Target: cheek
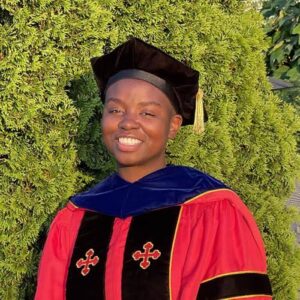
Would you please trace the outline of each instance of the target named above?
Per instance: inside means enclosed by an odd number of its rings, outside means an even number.
[[[161,135],[164,135],[166,139],[168,139],[170,132],[170,127],[171,129],[170,124],[171,126],[170,121],[170,120],[168,117],[165,122],[162,125],[160,129]]]
[[[113,132],[114,134],[115,129],[115,125],[109,117],[106,117],[104,115],[101,121],[102,135],[102,140],[107,147],[109,146],[108,144],[111,139]]]
[[[151,128],[152,136],[156,144],[161,144],[165,145],[167,143],[169,135],[170,128],[168,123],[166,122],[160,122],[158,125],[153,128]]]
[[[115,130],[116,126],[117,128],[117,123],[115,119],[111,115],[107,114],[104,114],[101,120],[102,133],[103,132],[109,132]]]

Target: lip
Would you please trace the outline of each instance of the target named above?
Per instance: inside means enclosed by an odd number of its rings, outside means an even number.
[[[123,152],[132,152],[138,150],[138,149],[141,145],[143,142],[143,141],[136,137],[132,136],[127,136],[123,135],[116,138],[117,144],[118,149]],[[135,143],[133,143],[135,142],[131,140],[139,141]],[[122,141],[119,140],[122,139]]]

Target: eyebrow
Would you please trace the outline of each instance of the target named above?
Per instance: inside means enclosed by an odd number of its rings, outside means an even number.
[[[144,101],[139,103],[140,106],[144,106],[153,105],[161,107],[161,103],[156,101]]]
[[[140,106],[144,106],[142,107],[146,106],[153,105],[160,107],[161,107],[161,103],[157,101],[143,101],[137,104]],[[104,102],[107,103],[108,103],[112,101],[112,102],[121,103],[122,105],[123,101],[122,100],[118,98],[111,97],[109,98]]]
[[[119,103],[123,102],[120,100],[120,99],[112,97],[111,97],[107,99],[105,99],[105,103],[111,102],[111,101]]]

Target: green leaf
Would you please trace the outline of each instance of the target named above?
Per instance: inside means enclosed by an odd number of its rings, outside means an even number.
[[[281,41],[275,44],[270,52],[271,53],[275,51],[277,49],[283,46],[285,42],[282,40]]]
[[[275,44],[280,38],[282,34],[282,32],[278,30],[277,30],[275,34],[273,35],[272,39],[272,43]]]
[[[282,66],[280,67],[274,71],[273,76],[277,78],[282,78],[282,75],[286,73],[289,69],[289,67],[287,66]]]
[[[299,67],[295,66],[288,71],[287,72],[286,74],[288,78],[292,81],[296,81],[300,79],[300,72]]]
[[[295,61],[299,56],[300,58],[300,49],[297,49],[294,54],[291,61]]]
[[[297,25],[297,26],[293,28],[292,33],[293,34],[300,34],[300,24]]]
[[[282,61],[286,58],[285,57],[284,49],[280,48],[278,48],[278,49],[271,53],[270,59],[271,59],[273,63],[276,62],[280,63]]]

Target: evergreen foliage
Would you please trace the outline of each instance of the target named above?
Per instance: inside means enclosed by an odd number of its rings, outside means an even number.
[[[0,291],[0,299],[24,299],[24,289],[19,286],[24,275],[36,267],[36,261],[32,262],[33,249],[42,225],[71,194],[81,189],[85,183],[104,176],[115,167],[100,141],[99,115],[102,107],[97,100],[97,89],[91,75],[87,71],[89,67],[88,58],[110,50],[131,36],[137,36],[161,48],[199,70],[201,74],[200,83],[205,93],[205,103],[209,118],[204,134],[198,135],[194,133],[191,126],[183,128],[176,140],[169,143],[168,158],[171,163],[189,165],[203,170],[226,182],[240,194],[256,217],[267,247],[270,274],[276,299],[295,300],[299,282],[300,254],[289,226],[297,214],[285,206],[285,200],[292,191],[296,174],[299,170],[299,159],[296,153],[296,141],[294,135],[299,127],[299,122],[293,109],[271,93],[265,70],[263,51],[267,49],[259,15],[251,10],[245,11],[240,1],[219,0],[193,1],[179,0],[139,1],[125,0],[105,2],[105,8],[101,7],[100,1],[65,1],[58,5],[50,1],[35,1],[27,5],[12,1],[2,7],[1,16],[6,15],[0,23],[1,81],[0,91],[1,101],[6,104],[1,107],[1,166],[1,216],[2,220],[0,242],[1,268],[0,273],[1,285],[13,288]],[[74,139],[78,145],[75,152]]]
[[[0,97],[1,101],[0,112],[0,187],[1,191],[0,210],[1,227],[0,236],[0,299],[5,300],[24,299],[24,289],[20,286],[25,274],[29,275],[35,272],[36,262],[34,244],[44,223],[69,196],[73,194],[79,181],[82,177],[76,167],[76,153],[73,141],[78,123],[77,112],[65,90],[67,82],[89,71],[89,58],[99,52],[106,36],[111,14],[96,1],[75,0],[55,1],[44,0],[38,1],[1,1],[0,12]]]
[[[77,134],[75,139],[77,146],[80,163],[78,166],[82,172],[89,175],[94,179],[90,184],[100,180],[107,176],[115,169],[115,165],[108,152],[102,142],[101,128],[100,121],[101,119],[102,103],[99,98],[99,93],[93,74],[90,73],[83,76],[77,80],[73,80],[70,85],[70,90],[69,95],[73,100],[73,102],[80,112],[78,120],[79,120]]]

